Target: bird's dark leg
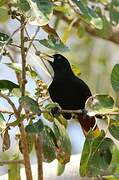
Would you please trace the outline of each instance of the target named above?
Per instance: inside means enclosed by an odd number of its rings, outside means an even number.
[[[71,119],[72,115],[69,113],[63,113],[63,117],[68,120]]]

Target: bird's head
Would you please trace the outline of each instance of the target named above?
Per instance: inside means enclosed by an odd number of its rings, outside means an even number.
[[[48,55],[47,58],[48,61],[52,67],[54,71],[54,73],[60,73],[58,74],[65,73],[72,73],[72,72],[69,61],[62,55],[60,54],[55,54],[51,56]]]

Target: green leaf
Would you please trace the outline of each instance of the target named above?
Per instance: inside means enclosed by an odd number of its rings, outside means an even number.
[[[39,40],[40,43],[46,47],[51,49],[61,51],[62,52],[63,51],[67,51],[68,49],[69,48],[65,46],[58,37],[54,37],[53,35],[49,35],[48,38],[48,39]]]
[[[105,16],[102,16],[102,19],[103,25],[102,29],[101,29],[97,31],[97,34],[103,38],[109,38],[112,32],[112,28],[110,23]]]
[[[31,18],[30,16],[29,21],[31,24],[42,26],[47,25],[52,16],[53,12],[53,6],[51,1],[49,0],[27,0],[30,6],[31,10],[30,10],[29,14],[31,14]]]
[[[112,24],[117,25],[119,22],[119,1],[117,0],[112,0],[110,4],[109,12],[110,14],[110,19],[112,23]]]
[[[109,127],[109,132],[110,132],[112,136],[118,140],[119,140],[119,122],[113,122],[115,121],[111,122],[111,125]]]
[[[54,121],[54,117],[51,111],[53,110],[51,109],[58,108],[60,109],[60,105],[59,107],[58,103],[50,103],[45,106],[46,111],[43,112],[43,115],[48,121],[53,122]]]
[[[4,23],[9,19],[8,10],[9,9],[7,9],[4,7],[5,8],[1,7],[0,8],[0,23]]]
[[[6,123],[3,115],[2,114],[1,112],[0,114],[0,132],[2,132],[6,127]]]
[[[21,180],[20,175],[20,164],[18,163],[16,164],[12,164],[8,165],[8,176],[9,180]],[[13,160],[19,160],[19,156],[18,155],[14,155]]]
[[[58,123],[60,122],[56,119],[55,118],[53,126],[54,132],[57,142],[58,149],[57,152],[57,157],[58,161],[62,164],[65,164],[70,161],[71,149],[71,143],[68,135],[64,126],[62,124]]]
[[[108,95],[102,94],[103,95],[98,94],[98,95],[91,96],[90,99],[89,97],[85,104],[85,109],[89,112],[87,113],[91,116],[93,116],[100,113],[104,114],[102,113],[107,113],[112,112],[112,108],[114,107],[114,101],[112,97]]]
[[[53,9],[52,5],[53,5],[51,1],[49,0],[31,0],[36,3],[39,10],[48,18],[49,18],[49,15],[52,11],[52,7]]]
[[[65,169],[65,165],[60,163],[61,162],[58,162],[57,171],[57,176],[58,176],[62,175]]]
[[[113,91],[119,92],[119,64],[116,64],[113,68],[111,75],[111,80],[112,88],[115,90]]]
[[[19,4],[18,5],[21,10],[26,12],[30,10],[30,6],[27,0],[19,0]]]
[[[0,46],[3,46],[7,41],[7,44],[10,44],[14,41],[12,39],[8,39],[10,38],[9,35],[8,35],[4,33],[0,32]]]
[[[105,172],[105,171],[109,166],[111,162],[112,158],[111,148],[112,148],[113,143],[111,139],[107,138],[103,139],[100,138],[100,142],[98,139],[99,145],[98,143],[97,151],[92,151],[92,155],[91,159],[89,163],[89,174],[92,176],[96,176],[101,174]],[[97,141],[97,139],[94,140]],[[95,144],[91,145],[94,146],[94,145]],[[103,138],[103,136],[101,137]]]
[[[88,22],[95,26],[97,29],[102,29],[103,26],[102,21],[102,20],[95,11],[87,6],[86,3],[81,0],[80,1],[78,0],[73,0],[73,1],[77,6],[80,10],[82,14],[84,19]]]
[[[43,160],[44,162],[48,162],[48,163],[52,161],[56,158],[56,139],[54,134],[51,128],[45,125],[43,131],[41,133],[42,140],[43,146]]]
[[[0,80],[0,90],[9,90],[10,93],[14,88],[19,88],[19,85],[16,84],[8,80]]]
[[[100,132],[99,136],[95,138],[92,130],[90,130],[87,136],[85,141],[83,150],[81,158],[80,167],[80,175],[83,176],[93,176],[101,175],[109,166],[111,162],[112,156],[111,151],[113,143],[113,141],[111,139],[107,138],[105,138],[105,134],[103,130]]]
[[[40,120],[38,120],[38,121],[32,124],[26,126],[25,131],[26,129],[26,132],[35,134],[39,134],[43,129],[44,125],[43,127],[43,122]]]
[[[90,130],[87,135],[86,138],[83,149],[80,162],[80,174],[82,177],[86,175],[88,170],[88,165],[91,153],[91,148],[93,140],[93,135],[92,130]]]
[[[41,111],[39,107],[38,102],[28,96],[22,96],[19,100],[20,104],[24,107],[25,110],[30,111],[31,111],[39,116],[40,114],[41,116]]]

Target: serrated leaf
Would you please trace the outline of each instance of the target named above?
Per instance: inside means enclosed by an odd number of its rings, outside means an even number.
[[[98,29],[102,29],[103,25],[102,20],[94,10],[89,7],[88,6],[86,3],[81,0],[80,1],[78,0],[72,0],[77,6],[80,10],[82,14],[84,19],[88,22],[89,22],[93,25]]]
[[[9,90],[10,93],[14,88],[19,88],[19,85],[16,84],[11,81],[7,80],[0,80],[0,90],[4,90],[2,91],[7,90]]]
[[[8,176],[9,180],[21,180],[20,173],[20,164],[18,163],[16,164],[12,164],[8,165]],[[14,155],[14,156],[12,160],[19,160],[19,156],[18,155]]]
[[[107,113],[111,112],[114,106],[114,101],[112,97],[108,95],[102,94],[103,95],[98,94],[98,95],[91,96],[90,99],[89,97],[85,104],[85,109],[89,112],[87,113],[91,116],[93,116],[100,113],[104,114],[102,113]]]
[[[9,149],[10,147],[10,137],[8,131],[8,129],[6,129],[2,134],[3,142],[2,146],[2,150],[3,152]]]
[[[25,110],[30,111],[31,111],[36,114],[39,115],[41,114],[41,111],[39,107],[38,102],[28,96],[22,96],[19,100],[20,104],[24,107]]]
[[[110,19],[112,23],[112,24],[117,25],[119,22],[119,1],[117,0],[112,0],[109,7]]]
[[[113,68],[111,75],[111,83],[114,90],[114,91],[119,92],[119,64],[116,64]]]
[[[57,171],[57,176],[61,176],[63,173],[65,169],[65,164],[60,164],[62,163],[58,162]]]
[[[10,38],[9,35],[8,35],[4,33],[0,32],[0,46],[3,46],[7,41],[7,44],[10,44],[14,41],[12,39],[8,39]]]
[[[94,137],[93,132],[91,129],[87,136],[85,141],[83,150],[81,159],[80,168],[80,175],[83,176],[93,176],[93,177],[101,174],[108,168],[111,162],[112,156],[111,150],[113,145],[113,141],[110,139],[105,137],[105,134],[103,130],[100,133],[96,138]]]
[[[59,38],[52,35],[50,35],[49,34],[48,39],[45,39],[39,40],[40,43],[46,47],[51,49],[61,51],[62,52],[63,51],[67,51],[68,49],[68,47],[67,47],[63,44]]]
[[[55,118],[53,126],[54,132],[57,142],[58,149],[57,152],[57,157],[58,161],[62,164],[67,164],[65,163],[69,162],[71,153],[71,143],[68,135],[64,126],[62,124],[58,123],[60,122],[56,119]]]
[[[44,162],[48,162],[48,163],[52,161],[56,158],[56,141],[55,136],[51,128],[45,125],[43,131],[41,133],[43,148],[43,160]]]
[[[0,132],[2,132],[6,127],[6,123],[3,115],[2,114],[1,112],[0,114]]]
[[[29,125],[27,125],[25,129],[27,133],[39,134],[43,129],[44,125],[43,127],[43,122],[40,120],[38,120],[38,121]]]
[[[21,10],[26,12],[30,10],[30,6],[27,0],[19,0],[19,4],[18,5]]]
[[[29,13],[30,13],[29,23],[30,22],[32,24],[36,25],[43,26],[47,24],[48,24],[48,23],[51,18],[53,13],[53,9],[52,2],[49,0],[27,0],[29,4],[31,9]]]
[[[8,10],[8,9],[4,7],[5,8],[1,7],[0,8],[0,23],[4,23],[9,19]]]

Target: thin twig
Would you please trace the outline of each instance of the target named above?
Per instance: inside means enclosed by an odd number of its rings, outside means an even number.
[[[3,160],[1,161],[0,162],[0,166],[11,164],[23,164],[25,162],[22,160]]]
[[[29,45],[27,49],[26,56],[28,52],[33,43],[34,40],[39,31],[40,27],[37,27],[35,34],[33,36],[31,40],[30,38],[30,42]]]
[[[15,112],[11,111],[8,111],[4,109],[0,109],[0,112],[4,114],[13,114]]]
[[[47,71],[51,76],[52,77],[51,73],[48,68],[44,62],[44,61],[41,57],[40,59],[45,67]],[[34,49],[35,49],[37,55],[37,53],[38,51],[40,55],[40,52],[36,47],[33,42],[32,44]],[[25,31],[28,37],[29,39],[30,37],[26,28],[25,27]]]
[[[6,95],[0,92],[0,96],[6,100],[7,100],[7,101],[11,106],[16,116],[18,115],[18,112],[15,105],[10,98]]]
[[[8,56],[12,63],[15,63],[16,62],[10,53],[11,52],[6,52],[7,57]],[[18,72],[16,72],[16,73],[17,80],[19,84],[20,86],[21,78],[21,74]]]
[[[25,26],[26,22],[25,22],[11,34],[6,42],[2,47],[0,51],[0,56],[1,56],[5,48],[12,37],[21,29]]]
[[[8,44],[8,46],[11,46],[21,49],[21,46],[20,46],[16,44],[10,43],[12,44]]]

